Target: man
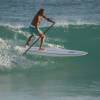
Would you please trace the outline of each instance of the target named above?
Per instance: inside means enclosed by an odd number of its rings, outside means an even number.
[[[44,10],[45,9],[40,9],[37,13],[32,21],[31,26],[32,32],[40,36],[40,45],[39,50],[44,50],[43,45],[46,37],[44,33],[39,29],[39,27],[41,23],[43,18],[47,20],[49,22],[54,23],[52,24],[56,23],[50,19],[45,15]],[[32,43],[33,37],[35,35],[32,34],[29,38],[26,44],[26,45],[30,45],[31,41]]]

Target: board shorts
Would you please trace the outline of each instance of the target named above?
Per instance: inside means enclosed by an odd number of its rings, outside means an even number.
[[[37,29],[35,28],[35,26],[32,25],[29,27],[29,31],[30,31],[31,35],[39,35],[39,33],[44,33],[38,28],[38,31],[37,31]],[[39,32],[38,32],[39,31]]]

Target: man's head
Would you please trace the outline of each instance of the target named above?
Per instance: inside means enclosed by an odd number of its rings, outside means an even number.
[[[42,8],[38,11],[38,15],[43,15],[44,13],[44,9]]]

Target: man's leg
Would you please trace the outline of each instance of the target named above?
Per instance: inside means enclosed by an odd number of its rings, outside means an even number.
[[[43,34],[41,34],[40,37],[40,45],[39,50],[44,50],[43,46],[45,41],[46,36]]]
[[[25,45],[31,46],[30,45],[32,44],[34,37],[34,35],[31,35],[28,39]]]

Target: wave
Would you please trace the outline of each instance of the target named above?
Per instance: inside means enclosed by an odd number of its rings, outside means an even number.
[[[83,21],[81,20],[74,21],[62,20],[61,19],[56,21],[56,26],[68,26],[73,25],[77,26],[81,25],[82,26],[86,25],[91,26],[91,25],[98,26],[100,25],[100,23],[94,22]]]
[[[78,32],[86,30],[92,30],[90,31],[94,30],[95,33],[95,30],[99,31],[99,29],[100,25],[90,24],[81,24],[83,25],[74,24],[76,25],[72,24],[67,25],[66,21],[64,24],[64,22],[60,23],[61,22],[57,23],[56,24],[56,25],[49,30],[47,35],[48,35],[47,41],[50,42],[48,41],[53,41],[53,43],[56,42],[56,43],[60,42],[64,43],[65,42],[64,38],[65,39],[66,36],[67,38],[67,34],[70,32],[79,30],[78,31]],[[23,25],[13,26],[10,24],[2,24],[4,25],[0,25],[0,36],[1,38],[6,40],[10,40],[14,41],[14,43],[17,41],[25,42],[28,37],[30,36],[30,32],[29,27]],[[44,26],[40,28],[42,28],[42,30],[44,30],[48,27]]]
[[[33,68],[37,66],[44,65],[42,66],[46,65],[45,66],[52,63],[53,62],[54,64],[54,61],[52,59],[45,62],[46,61],[40,60],[42,59],[36,56],[33,57],[33,56],[29,54],[26,56],[21,56],[21,54],[17,51],[15,49],[16,46],[20,46],[25,44],[26,41],[30,34],[29,32],[29,28],[26,26],[18,24],[15,26],[11,24],[0,24],[0,71],[4,71],[15,70],[24,70]],[[84,47],[83,47],[79,45],[83,45],[85,38],[85,42],[89,43],[93,43],[94,39],[98,39],[98,43],[99,43],[99,39],[100,35],[98,33],[100,30],[100,25],[90,24],[89,25],[87,24],[78,25],[78,24],[73,25],[73,24],[66,25],[66,21],[64,25],[64,23],[60,23],[60,20],[58,24],[57,22],[56,25],[49,31],[48,31],[46,43],[46,46],[52,47],[56,47],[72,49],[77,49],[84,50]],[[43,29],[48,28],[44,26]],[[38,62],[37,60],[38,58]]]
[[[9,73],[9,72],[11,73],[16,72],[14,73],[19,72],[27,72],[27,70],[30,70],[35,68],[41,65],[42,66],[44,67],[53,62],[52,61],[51,59],[50,61],[46,59],[46,61],[43,61],[39,55],[39,57],[35,55],[33,57],[31,54],[25,55],[27,56],[22,56],[22,53],[16,50],[16,47],[20,45],[20,47],[23,43],[24,44],[22,40],[21,41],[17,40],[15,43],[15,40],[12,38],[11,40],[7,39],[0,38],[0,74],[5,73]],[[51,45],[54,46],[51,44],[47,43],[47,45]]]
[[[28,57],[26,56],[22,56],[22,53],[21,53],[15,49],[17,45],[12,43],[10,43],[14,41],[9,41],[1,39],[0,40],[0,74],[3,73],[7,72],[8,74],[8,72],[13,73],[13,71],[16,72],[25,71],[29,70],[33,68],[33,70],[36,66],[41,65],[43,65],[44,67],[45,62],[40,61],[42,60],[36,61],[38,60],[34,58],[38,58],[34,56],[33,58],[29,53]],[[41,62],[43,63],[40,63]]]
[[[76,25],[76,26],[79,25],[89,25],[100,26],[100,23],[95,21],[92,21],[82,20],[78,18],[77,20],[72,19],[74,20],[65,19],[67,18],[64,17],[60,18],[53,19],[51,20],[55,20],[56,24],[53,26],[60,27],[58,26],[63,26]],[[27,28],[31,25],[28,23],[23,23],[17,22],[19,23],[14,23],[8,22],[10,23],[2,23],[4,22],[0,23],[0,26],[7,27],[15,29]],[[44,27],[48,27],[48,24],[47,23],[43,23],[41,27],[43,28]],[[55,17],[55,16],[54,15],[54,17]]]
[[[29,25],[19,24],[13,24],[15,25],[8,23],[10,24],[1,23],[0,26],[0,34],[1,36],[0,37],[4,36],[11,37],[9,36],[14,37],[15,34],[19,35],[17,34],[19,34],[27,38],[28,37],[30,36],[29,27]],[[78,28],[82,27],[86,28],[91,27],[95,27],[93,28],[98,27],[100,27],[100,25],[95,23],[91,23],[79,22],[73,23],[65,21],[60,21],[62,20],[58,21],[57,21],[53,28],[50,30],[56,29],[54,30],[59,30],[61,27],[66,29],[67,28],[68,29],[74,27],[80,27]],[[41,28],[44,30],[48,27],[50,26],[43,25]]]

